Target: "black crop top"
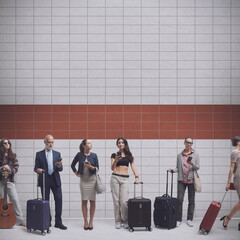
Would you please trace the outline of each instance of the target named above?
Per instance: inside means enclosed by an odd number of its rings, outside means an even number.
[[[127,166],[128,167],[130,162],[128,158],[126,157],[122,157],[122,159],[117,162],[116,166]],[[115,160],[116,155],[114,152],[111,156],[111,158],[114,158]]]

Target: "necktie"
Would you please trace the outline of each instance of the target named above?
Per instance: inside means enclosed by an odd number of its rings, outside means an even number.
[[[51,154],[51,151],[47,151],[47,155],[48,169],[48,173],[50,176],[53,172],[53,166]]]

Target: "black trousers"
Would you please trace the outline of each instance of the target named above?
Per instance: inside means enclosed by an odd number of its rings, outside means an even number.
[[[50,194],[50,190],[51,190],[54,196],[55,204],[55,224],[61,224],[62,222],[62,191],[61,186],[59,187],[56,185],[54,176],[53,174],[51,175],[46,175],[46,179],[45,196],[45,200],[48,200],[49,202]],[[42,197],[43,195],[43,187],[41,187]],[[52,221],[52,216],[51,219]]]

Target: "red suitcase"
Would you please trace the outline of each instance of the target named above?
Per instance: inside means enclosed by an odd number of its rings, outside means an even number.
[[[199,230],[200,233],[204,233],[206,236],[209,233],[216,219],[221,208],[222,203],[224,199],[226,195],[227,191],[226,191],[220,204],[220,202],[212,201],[200,225]]]

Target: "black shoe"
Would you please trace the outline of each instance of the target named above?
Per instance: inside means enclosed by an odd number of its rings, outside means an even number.
[[[62,224],[55,224],[55,228],[60,228],[62,230],[66,230],[68,228],[65,226],[61,223]]]
[[[88,227],[89,230],[93,230],[93,227]]]
[[[88,227],[84,227],[84,230],[89,230],[89,228]]]
[[[223,227],[226,231],[227,229],[227,225],[224,225],[225,221],[225,217],[226,218],[230,221],[231,220],[228,215],[224,216],[219,220],[222,221],[223,221]]]

